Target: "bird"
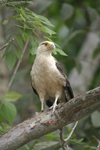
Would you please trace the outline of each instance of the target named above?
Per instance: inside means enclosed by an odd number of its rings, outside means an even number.
[[[56,48],[54,43],[50,41],[44,41],[40,43],[38,48],[37,50],[36,57],[33,63],[32,69],[30,74],[31,78],[31,83],[34,93],[37,94],[41,102],[41,109],[42,113],[44,110],[44,102],[48,107],[53,108],[53,112],[55,112],[56,107],[59,103],[64,102],[66,102],[74,97],[73,91],[66,75],[62,67],[59,62],[56,61],[52,55],[52,51]]]

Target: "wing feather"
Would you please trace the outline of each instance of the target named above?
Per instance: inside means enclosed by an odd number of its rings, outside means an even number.
[[[34,92],[37,96],[39,96],[37,92],[33,86],[32,84],[32,80],[30,76],[31,84],[32,88]]]
[[[69,82],[65,73],[61,65],[59,64],[61,63],[56,62],[56,66],[60,73],[65,77],[66,81],[66,86],[63,87],[65,91],[66,96],[67,96],[68,93],[71,99],[72,98],[74,97],[73,91],[70,85],[70,82]],[[67,94],[66,95],[66,93],[67,93]],[[68,97],[66,97],[66,98],[67,98]]]

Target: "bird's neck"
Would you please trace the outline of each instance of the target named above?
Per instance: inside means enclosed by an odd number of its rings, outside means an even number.
[[[37,51],[36,57],[41,56],[52,57],[52,50],[40,49],[40,46]]]
[[[46,56],[47,57],[52,57],[52,52],[50,51],[44,51],[40,52],[42,51],[37,51],[36,57]]]

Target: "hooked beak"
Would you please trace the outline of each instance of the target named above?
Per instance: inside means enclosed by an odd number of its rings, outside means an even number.
[[[49,47],[53,50],[54,48],[55,50],[55,45],[54,44]]]

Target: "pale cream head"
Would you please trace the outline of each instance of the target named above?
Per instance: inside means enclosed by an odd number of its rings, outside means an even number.
[[[37,55],[43,54],[46,55],[50,55],[55,48],[55,46],[53,42],[47,41],[42,41],[44,42],[40,43],[37,51]]]

